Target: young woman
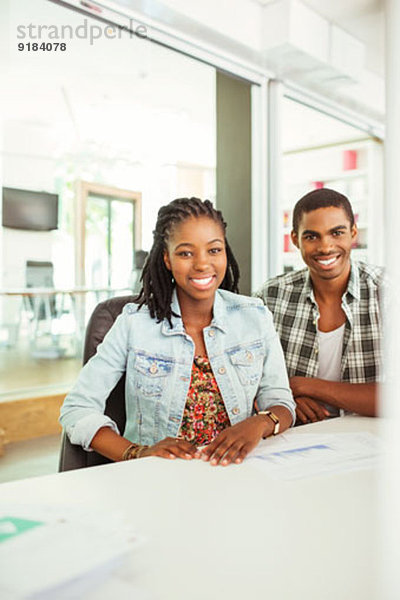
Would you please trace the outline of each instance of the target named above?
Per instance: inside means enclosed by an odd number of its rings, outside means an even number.
[[[220,211],[215,210],[209,201],[183,198],[175,200],[160,209],[154,233],[154,242],[143,270],[143,286],[135,304],[128,304],[97,349],[97,353],[85,366],[61,410],[61,421],[72,443],[94,450],[115,461],[150,456],[187,459],[198,458],[218,464],[240,463],[262,438],[281,432],[294,422],[295,406],[289,387],[282,350],[269,312],[258,299],[238,295],[239,269],[225,235],[226,225]],[[122,436],[113,421],[104,415],[105,400],[124,372],[126,372],[126,426]]]

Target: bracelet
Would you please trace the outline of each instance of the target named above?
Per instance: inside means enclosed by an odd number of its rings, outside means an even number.
[[[135,459],[140,457],[144,450],[145,450],[149,447],[148,445],[132,444],[126,448],[122,456],[122,461],[130,460]]]
[[[135,458],[139,458],[141,457],[143,452],[150,446],[147,445],[143,445],[139,447],[135,454]]]
[[[131,444],[131,445],[127,447],[123,453],[121,461],[129,460],[130,458],[130,452],[137,448],[138,445],[136,444]]]

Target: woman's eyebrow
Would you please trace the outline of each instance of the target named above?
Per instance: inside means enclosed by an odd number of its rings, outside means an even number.
[[[188,246],[193,247],[194,245],[192,243],[188,242],[182,242],[178,244],[175,248],[175,250],[176,250],[182,246]]]
[[[179,249],[180,247],[184,246],[195,247],[193,246],[195,245],[190,242],[180,242],[175,248],[175,250]],[[224,240],[219,238],[215,238],[215,239],[208,241],[207,244],[208,245],[212,244],[216,242],[224,243]]]
[[[212,240],[207,243],[210,244],[217,242],[224,243],[224,240],[220,238],[216,238]]]

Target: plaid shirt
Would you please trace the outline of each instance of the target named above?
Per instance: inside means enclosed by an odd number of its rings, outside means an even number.
[[[379,381],[382,358],[382,319],[380,298],[383,275],[382,269],[365,264],[352,261],[350,276],[347,289],[342,298],[342,307],[346,316],[341,365],[341,381],[353,383],[363,383]],[[320,315],[313,291],[308,269],[301,270],[278,276],[267,281],[255,295],[260,297],[273,314],[274,324],[280,338],[284,353],[289,377],[294,376],[317,377],[319,345],[318,347],[317,324]]]

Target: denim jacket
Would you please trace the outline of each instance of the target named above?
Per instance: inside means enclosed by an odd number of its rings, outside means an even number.
[[[72,443],[81,445],[88,450],[93,437],[100,427],[109,426],[119,433],[116,424],[104,414],[106,398],[126,370],[126,427],[122,435],[133,442],[152,445],[168,436],[177,437],[180,428],[190,384],[195,345],[185,330],[180,316],[172,316],[172,329],[166,319],[160,323],[150,317],[147,307],[138,308],[136,304],[127,304],[99,346],[97,352],[83,368],[75,385],[64,401],[60,420]],[[208,357],[232,426],[254,414],[254,401],[257,400],[259,411],[278,404],[287,407],[295,421],[295,405],[289,386],[282,349],[269,312],[261,300],[218,290],[215,297],[212,322],[203,332]],[[173,313],[181,315],[176,291],[171,302]]]

